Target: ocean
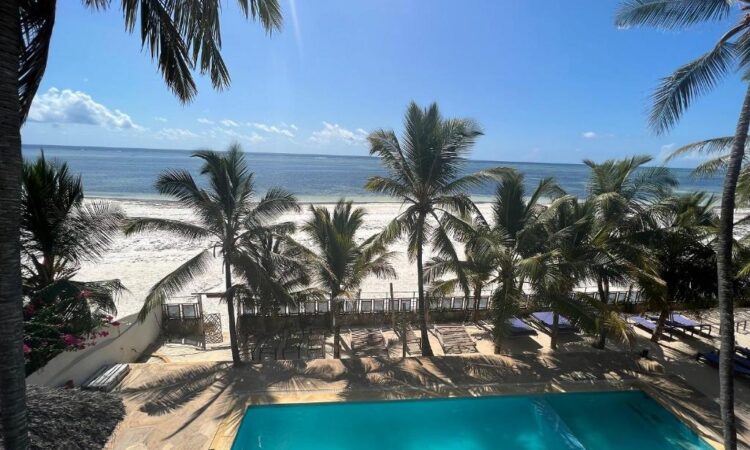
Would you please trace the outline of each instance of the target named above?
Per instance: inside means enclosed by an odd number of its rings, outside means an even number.
[[[23,145],[24,158],[36,158],[43,148],[47,158],[67,161],[73,172],[81,174],[87,196],[94,197],[147,200],[160,198],[154,187],[157,174],[166,169],[187,169],[197,178],[201,160],[190,157],[192,150],[165,150],[153,149]],[[343,197],[359,202],[379,202],[393,200],[367,191],[362,187],[369,176],[385,173],[376,157],[289,154],[249,153],[245,156],[256,178],[256,188],[260,193],[273,186],[281,186],[296,194],[302,202],[328,202]],[[496,166],[512,167],[525,173],[528,194],[543,177],[554,177],[568,193],[581,197],[585,196],[589,169],[584,164],[560,164],[470,160],[466,165],[467,173]],[[680,183],[678,190],[685,192],[702,190],[711,193],[719,193],[721,189],[721,178],[696,178],[691,176],[691,169],[671,169]],[[493,193],[494,186],[488,184],[469,192],[479,201],[488,200]]]

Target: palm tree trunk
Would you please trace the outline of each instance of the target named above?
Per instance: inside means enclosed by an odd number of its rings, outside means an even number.
[[[727,450],[735,450],[737,446],[736,425],[734,410],[734,393],[733,358],[735,351],[733,305],[733,281],[735,274],[732,263],[733,228],[736,188],[742,164],[750,121],[750,86],[749,84],[738,121],[723,187],[719,227],[716,250],[717,254],[718,294],[721,336],[720,341],[719,371],[720,391],[719,397],[723,424],[724,445]]]
[[[423,263],[423,246],[422,237],[419,238],[417,244],[417,254],[418,284],[418,305],[420,320],[420,324],[422,344],[422,356],[433,356],[433,351],[432,351],[427,330],[427,313],[424,296]]]
[[[474,299],[473,307],[472,322],[476,322],[478,321],[479,309],[479,304],[481,297],[481,286],[477,286],[476,288],[475,286]]]
[[[225,284],[227,296],[226,300],[227,302],[228,317],[229,323],[230,345],[233,363],[237,365],[241,363],[238,344],[233,296],[231,292],[232,283],[231,270],[231,264],[227,258],[225,261]]]
[[[338,311],[338,305],[335,299],[335,297],[332,292],[330,297],[331,307],[331,326],[334,333],[333,350],[333,357],[336,359],[340,359],[340,328],[336,321],[336,315]]]
[[[23,351],[23,327],[20,258],[20,194],[22,161],[20,129],[21,123],[18,89],[20,42],[19,4],[17,0],[0,1],[0,212],[0,290],[0,409],[2,413],[3,446],[9,449],[26,449],[29,444],[28,438],[25,381],[25,365]]]
[[[551,340],[550,345],[551,349],[556,350],[557,346],[559,322],[559,315],[557,311],[553,311],[553,323],[551,333]]]
[[[608,292],[605,292],[604,285],[602,281],[601,277],[597,277],[597,288],[599,296],[600,301],[605,305],[608,301]],[[593,346],[600,349],[604,349],[606,345],[606,333],[604,329],[599,329],[599,338],[597,343]]]
[[[664,306],[661,311],[657,323],[656,327],[652,335],[651,340],[652,342],[657,343],[662,336],[666,321],[669,316],[670,311],[668,306]]]

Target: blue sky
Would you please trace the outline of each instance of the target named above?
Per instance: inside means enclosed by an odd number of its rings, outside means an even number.
[[[660,78],[708,49],[727,24],[705,25],[680,33],[645,29],[617,30],[612,22],[618,1],[590,0],[534,2],[519,0],[457,2],[445,0],[311,1],[281,0],[285,19],[284,31],[268,38],[257,24],[243,20],[234,1],[225,2],[222,20],[224,57],[233,79],[229,90],[214,92],[207,78],[199,78],[199,96],[186,106],[171,95],[137,36],[125,33],[121,11],[91,12],[78,1],[60,1],[48,68],[23,133],[24,143],[35,144],[192,149],[202,147],[220,149],[237,140],[247,151],[367,155],[366,133],[379,127],[400,129],[403,112],[410,99],[423,105],[436,100],[446,116],[475,118],[485,131],[473,154],[473,159],[544,162],[580,162],[584,157],[596,160],[645,153],[660,157],[668,149],[696,140],[731,134],[744,90],[736,74],[699,102],[686,115],[680,125],[665,136],[655,136],[647,127],[648,96]],[[696,165],[696,158],[677,161],[680,166]]]

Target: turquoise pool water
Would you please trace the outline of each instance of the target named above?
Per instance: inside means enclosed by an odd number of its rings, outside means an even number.
[[[546,450],[582,449],[593,450],[606,449],[669,450],[674,449],[711,450],[710,446],[678,419],[641,391],[579,393],[399,401],[254,406],[247,410],[233,445],[233,449],[298,450],[372,450],[379,449],[402,450],[458,450],[513,449]]]

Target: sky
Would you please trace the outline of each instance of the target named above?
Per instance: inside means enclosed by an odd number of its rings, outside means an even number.
[[[745,89],[735,73],[693,106],[678,126],[665,135],[655,135],[647,126],[649,96],[660,78],[708,50],[730,22],[702,25],[683,32],[616,28],[612,21],[619,2],[614,0],[536,1],[517,0],[457,2],[446,0],[280,0],[285,20],[283,30],[269,37],[258,24],[243,18],[235,0],[224,1],[221,20],[224,58],[233,79],[228,89],[216,92],[207,77],[198,76],[199,95],[192,103],[183,106],[166,87],[149,53],[141,48],[139,36],[127,34],[117,0],[109,11],[91,11],[80,1],[59,2],[48,68],[22,132],[24,144],[160,148],[169,149],[223,148],[238,141],[246,151],[290,153],[368,155],[367,133],[378,128],[400,130],[404,112],[410,100],[424,106],[437,101],[445,117],[468,117],[478,121],[484,131],[470,158],[479,160],[576,163],[587,157],[596,161],[638,154],[651,154],[660,162],[669,151],[689,142],[732,134]],[[698,156],[689,156],[670,164],[689,168],[699,162]]]

